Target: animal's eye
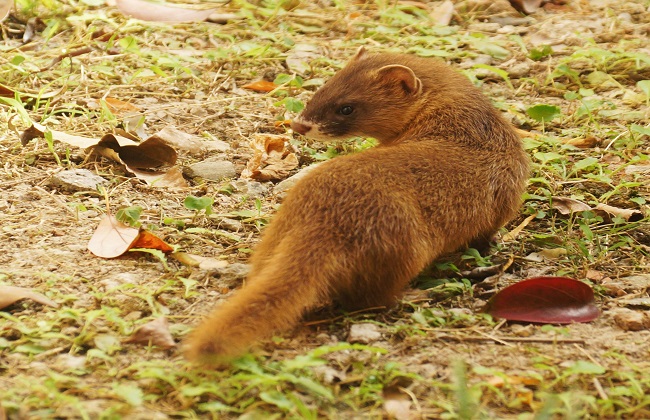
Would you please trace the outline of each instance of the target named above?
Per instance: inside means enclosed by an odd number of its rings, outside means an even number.
[[[343,106],[337,111],[341,114],[346,116],[352,114],[352,113],[354,110],[355,109],[351,106],[347,105]]]

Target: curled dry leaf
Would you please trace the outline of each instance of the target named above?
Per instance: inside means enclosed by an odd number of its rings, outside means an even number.
[[[507,287],[496,294],[489,300],[484,311],[496,317],[509,320],[542,323],[552,323],[561,324],[577,322],[589,322],[597,318],[600,312],[595,303],[593,291],[587,284],[574,279],[562,277],[536,277],[519,282]]]
[[[544,2],[544,0],[509,0],[512,6],[517,10],[524,13],[528,14],[533,13],[538,9],[539,9]]]
[[[139,229],[128,226],[118,221],[113,215],[105,214],[90,240],[87,246],[90,252],[99,257],[106,258],[115,258],[127,252],[133,245],[136,241],[139,235]]]
[[[518,236],[523,230],[536,216],[535,214],[529,216],[523,221],[515,228],[509,232],[504,235],[502,239],[505,242],[511,241],[516,239]]]
[[[242,172],[241,177],[255,179],[260,181],[279,180],[287,177],[290,171],[298,166],[298,160],[295,154],[285,148],[285,143],[289,140],[284,136],[265,134],[256,134],[253,141],[250,142],[250,146],[254,150],[254,154],[247,164],[246,168]]]
[[[55,302],[41,294],[24,288],[12,286],[0,286],[0,309],[7,307],[22,299],[29,299],[41,304],[54,307],[59,307],[58,303]]]
[[[174,248],[152,233],[146,230],[141,230],[139,235],[131,247],[135,248],[156,249],[166,253],[172,252]]]
[[[643,215],[640,211],[636,210],[627,209],[623,209],[608,205],[604,204],[598,204],[595,208],[597,213],[608,218],[611,216],[619,217],[629,222],[635,222],[639,221],[643,219]]]
[[[142,20],[148,21],[171,22],[198,22],[206,20],[211,14],[217,11],[217,8],[207,5],[200,5],[187,4],[183,5],[171,4],[164,4],[156,3],[144,0],[115,0],[116,7],[124,14]]]
[[[186,188],[190,186],[183,176],[182,170],[177,166],[175,166],[166,171],[149,171],[139,170],[127,167],[128,170],[134,174],[137,178],[145,181],[149,185],[155,187],[163,187]]]
[[[591,206],[581,201],[575,199],[564,197],[552,196],[552,208],[558,210],[561,214],[566,215],[576,212],[587,211],[591,210]]]
[[[600,145],[602,143],[598,138],[591,136],[583,138],[576,138],[565,141],[565,143],[579,148],[592,148]]]
[[[168,323],[165,317],[160,317],[138,328],[125,342],[128,343],[132,343],[148,345],[154,345],[166,349],[174,347],[176,344],[170,332]]]
[[[322,57],[323,53],[320,47],[314,44],[302,43],[298,43],[288,53],[286,60],[287,65],[291,71],[300,74],[305,74],[311,70],[312,66],[310,65],[311,61]]]
[[[242,86],[242,88],[258,92],[262,92],[266,93],[272,91],[279,86],[270,81],[263,80],[259,80]]]

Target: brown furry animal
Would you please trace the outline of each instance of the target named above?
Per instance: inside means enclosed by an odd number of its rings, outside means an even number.
[[[528,173],[528,160],[517,134],[482,93],[464,77],[439,61],[409,55],[387,54],[372,55],[361,49],[353,59],[318,91],[302,113],[292,124],[293,130],[311,137],[329,140],[354,136],[373,136],[381,143],[378,147],[356,154],[334,158],[314,169],[291,190],[251,258],[252,269],[242,289],[212,312],[189,336],[186,354],[189,359],[203,361],[224,360],[240,354],[257,340],[294,326],[309,309],[330,301],[338,302],[346,309],[393,305],[411,279],[442,254],[454,251],[473,243],[485,243],[505,223],[517,214]]]

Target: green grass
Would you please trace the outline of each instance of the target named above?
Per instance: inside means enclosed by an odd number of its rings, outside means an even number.
[[[632,170],[650,164],[649,97],[650,56],[642,50],[644,39],[618,33],[616,16],[623,11],[618,1],[593,11],[614,36],[585,38],[570,31],[564,47],[533,45],[527,35],[487,33],[478,25],[490,15],[484,9],[457,7],[458,16],[453,27],[434,27],[418,5],[379,1],[362,4],[340,0],[324,6],[304,1],[293,10],[286,1],[232,2],[223,7],[242,18],[225,25],[202,22],[172,25],[128,19],[102,2],[19,1],[19,13],[5,21],[0,51],[0,81],[15,92],[0,98],[0,127],[0,283],[33,288],[61,304],[55,310],[25,300],[0,311],[0,405],[10,418],[153,418],[154,413],[181,418],[383,418],[388,395],[395,392],[411,401],[410,413],[417,418],[650,418],[650,372],[647,331],[623,332],[608,314],[591,324],[560,327],[503,325],[478,312],[491,287],[476,288],[458,273],[475,267],[514,261],[497,286],[539,273],[577,277],[592,283],[606,312],[622,304],[610,287],[586,276],[589,269],[611,279],[649,272],[648,173]],[[373,50],[400,51],[444,59],[463,71],[517,127],[537,133],[524,141],[534,167],[520,216],[508,228],[536,215],[515,241],[498,244],[487,258],[468,251],[458,260],[442,261],[417,282],[428,291],[427,298],[405,299],[399,307],[385,312],[348,314],[317,312],[322,321],[264,343],[223,370],[210,371],[184,362],[179,348],[167,350],[125,342],[137,328],[162,315],[169,319],[171,335],[179,342],[215,303],[241,285],[241,276],[184,266],[174,260],[136,252],[115,260],[101,260],[86,253],[85,246],[107,204],[186,252],[238,263],[245,262],[279,202],[270,195],[248,198],[229,183],[192,180],[188,192],[146,187],[109,162],[87,160],[83,152],[48,139],[35,139],[23,146],[17,134],[34,120],[54,130],[98,138],[124,123],[125,116],[107,106],[106,96],[139,106],[151,133],[170,124],[207,139],[221,138],[233,146],[223,157],[243,167],[250,154],[247,143],[254,132],[284,133],[273,123],[291,118],[326,79],[336,72],[361,44]],[[606,218],[592,211],[563,216],[550,208],[553,196],[573,197],[594,206],[600,203],[640,210],[646,217],[638,223]],[[372,139],[355,139],[332,145],[292,138],[302,166],[374,146]],[[107,178],[105,191],[66,192],[47,186],[47,178],[62,169],[84,167]],[[349,325],[368,321],[380,328],[382,340],[368,345],[347,343]],[[320,50],[305,74],[296,74],[284,63],[302,42]],[[263,78],[283,86],[268,94],[243,94],[241,86]],[[524,259],[532,252],[554,248],[567,249],[559,258],[537,262]],[[28,18],[39,17],[35,38],[25,46],[19,41]],[[585,17],[575,11],[553,15],[578,26]],[[515,77],[508,71],[519,62],[531,66],[526,75]],[[224,217],[243,224],[235,233],[221,227]],[[579,149],[568,141],[594,138],[593,146]],[[180,155],[182,166],[196,162],[197,156]],[[627,288],[624,294],[647,296],[642,288]],[[648,9],[647,0],[628,2]],[[542,24],[534,21],[528,32],[538,31]]]

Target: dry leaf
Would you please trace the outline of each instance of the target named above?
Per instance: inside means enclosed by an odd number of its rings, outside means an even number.
[[[158,132],[150,137],[159,139],[170,146],[175,148],[177,150],[183,150],[187,151],[191,154],[201,154],[206,151],[205,142],[196,136],[183,132],[172,126],[168,126]]]
[[[298,166],[298,160],[294,153],[286,150],[285,143],[289,140],[284,136],[265,134],[256,134],[250,144],[251,148],[254,150],[254,154],[247,164],[246,168],[242,172],[241,177],[255,179],[260,181],[279,180],[287,177],[290,171]]]
[[[4,286],[0,285],[0,309],[7,307],[22,299],[29,299],[41,304],[57,308],[60,305],[41,294],[24,288],[12,286]]]
[[[106,258],[114,258],[123,254],[129,250],[137,239],[139,235],[139,229],[128,226],[119,221],[112,215],[106,214],[102,219],[87,246],[90,252],[99,257]]]
[[[127,169],[139,179],[144,180],[149,185],[155,187],[164,187],[185,188],[189,187],[189,185],[183,176],[182,170],[177,166],[175,166],[163,172],[159,172],[139,170],[127,167]]]
[[[544,249],[538,252],[538,254],[547,259],[552,260],[560,258],[564,256],[568,253],[566,249],[562,248],[552,248],[550,249]]]
[[[0,0],[0,22],[4,21],[10,13],[10,12],[14,5],[14,1],[12,0]]]
[[[524,13],[529,14],[535,12],[542,4],[544,0],[509,0],[511,4],[515,9]]]
[[[552,208],[558,210],[561,214],[566,215],[576,212],[587,211],[591,210],[591,207],[587,204],[578,200],[570,198],[564,197],[552,196]]]
[[[210,15],[218,10],[210,5],[193,5],[187,4],[183,5],[154,3],[146,0],[116,0],[115,4],[122,13],[140,20],[164,22],[198,22],[206,20]]]
[[[123,114],[133,112],[137,112],[141,110],[136,106],[131,103],[127,102],[115,98],[107,97],[104,100],[108,108],[112,113],[117,114]]]
[[[316,45],[304,43],[298,43],[288,53],[286,60],[287,65],[291,71],[300,74],[305,74],[310,71],[312,67],[309,63],[315,59],[322,57],[322,50]]]
[[[73,146],[81,148],[87,148],[97,144],[97,139],[83,136],[77,136],[54,130],[49,130],[52,134],[53,139],[67,144]],[[28,142],[34,138],[44,138],[44,134],[47,130],[47,128],[40,124],[33,122],[31,127],[30,127],[21,134],[21,142],[24,147]]]
[[[600,145],[601,141],[595,137],[591,136],[584,138],[578,138],[570,139],[564,142],[566,144],[572,145],[579,148],[592,148]]]
[[[269,81],[263,80],[259,80],[242,86],[242,88],[252,90],[258,92],[262,92],[266,93],[272,91],[279,86],[274,83]]]
[[[411,409],[412,401],[408,395],[399,391],[399,388],[389,388],[383,392],[384,401],[383,406],[389,418],[399,420],[408,420],[415,418],[415,414]]]
[[[156,249],[166,253],[172,252],[175,249],[169,245],[161,239],[152,233],[146,230],[142,230],[136,240],[132,244],[131,248],[135,248]]]
[[[154,345],[166,349],[174,347],[176,344],[170,332],[168,323],[165,317],[160,317],[138,328],[125,342],[128,343],[132,343],[150,345]]]
[[[513,240],[517,238],[518,236],[523,230],[536,216],[535,214],[529,216],[523,221],[515,228],[509,232],[504,235],[502,239],[505,242]]]
[[[191,254],[183,252],[176,252],[169,255],[183,264],[186,265],[200,268],[207,271],[221,269],[229,265],[227,261],[219,259]]]
[[[594,208],[598,214],[602,216],[608,216],[612,215],[616,217],[619,217],[629,222],[635,222],[643,219],[643,215],[640,211],[636,210],[627,209],[623,209],[611,206],[604,204],[599,204]]]
[[[441,3],[437,4],[429,14],[431,18],[432,18],[436,25],[441,26],[448,26],[450,23],[454,13],[454,3],[450,0],[446,0]]]

